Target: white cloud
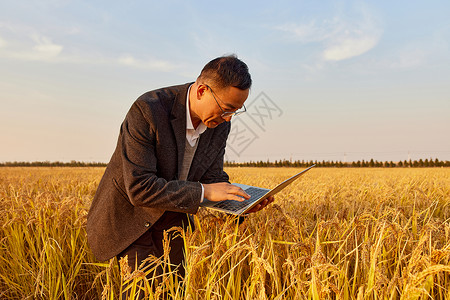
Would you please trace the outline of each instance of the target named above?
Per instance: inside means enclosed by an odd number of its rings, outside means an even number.
[[[338,15],[332,18],[320,21],[316,20],[312,20],[299,24],[291,23],[285,24],[275,27],[275,29],[286,32],[293,38],[302,43],[318,43],[322,49],[321,59],[325,61],[338,61],[347,59],[361,55],[374,48],[379,42],[382,32],[381,27],[372,14],[370,14],[366,8],[359,8],[357,17],[347,18]]]
[[[82,32],[81,28],[77,26],[74,26],[72,27],[67,30],[67,34],[72,35],[76,35],[81,33]]]
[[[132,56],[128,54],[123,54],[118,60],[119,63],[122,64],[130,66],[133,66],[137,64],[137,63],[136,59]]]
[[[0,48],[5,47],[7,43],[1,36],[0,39]]]
[[[390,48],[390,51],[377,59],[371,60],[369,65],[365,64],[368,68],[376,70],[382,69],[399,70],[410,70],[423,68],[428,69],[434,69],[445,66],[444,62],[448,60],[448,55],[450,48],[448,40],[448,33],[444,33],[446,29],[437,28],[435,32],[426,36],[422,36],[418,39],[404,41],[400,44]]]
[[[146,60],[138,59],[129,54],[125,54],[120,57],[117,60],[120,64],[135,68],[148,69],[166,72],[174,70],[177,66],[167,61],[162,60],[148,59]]]
[[[1,35],[0,40],[0,57],[13,60],[26,61],[36,61],[54,63],[68,63],[98,65],[106,64],[107,65],[115,64],[140,69],[152,70],[165,72],[178,71],[183,67],[179,64],[165,60],[149,58],[138,58],[129,54],[125,54],[119,57],[113,54],[101,51],[84,51],[69,45],[67,46],[61,44],[54,41],[54,37],[39,32],[33,28],[23,25],[8,24],[0,22],[0,29],[4,28],[9,35],[7,42]],[[82,32],[80,27],[75,26],[63,31],[63,34],[57,32],[55,36],[77,35]],[[76,47],[82,47],[83,45],[77,43]]]
[[[55,59],[59,57],[64,47],[60,45],[53,43],[50,38],[37,34],[33,34],[26,38],[11,40],[11,39],[7,42],[0,37],[0,57],[4,57],[14,59],[30,61],[50,61]]]
[[[387,64],[389,68],[396,69],[408,69],[418,67],[422,65],[426,62],[428,56],[431,56],[432,53],[427,53],[422,49],[415,48],[410,49],[406,48],[398,52]]]
[[[330,61],[338,61],[361,55],[365,53],[374,47],[375,47],[378,42],[378,38],[375,36],[363,36],[355,38],[346,38],[339,41],[327,47],[323,52],[323,56],[325,60]]]
[[[318,23],[315,19],[306,23],[302,24],[290,23],[281,25],[275,27],[275,29],[289,33],[296,40],[303,43],[321,42],[330,38],[336,33],[337,29],[335,26],[330,26],[329,21],[323,21],[322,24],[316,24]]]
[[[58,56],[61,52],[63,50],[63,46],[61,45],[55,44],[48,38],[44,36],[34,35],[32,37],[36,44],[33,48],[34,51],[36,55],[36,58],[43,58],[45,59]]]

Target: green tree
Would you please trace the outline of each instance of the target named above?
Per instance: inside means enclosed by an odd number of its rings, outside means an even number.
[[[421,158],[418,163],[419,168],[420,167],[424,167],[424,162]]]

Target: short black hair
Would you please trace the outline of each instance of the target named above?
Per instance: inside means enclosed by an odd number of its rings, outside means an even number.
[[[199,81],[205,81],[210,83],[220,89],[231,86],[244,90],[251,88],[252,80],[247,65],[234,54],[216,58],[205,65],[198,77]]]

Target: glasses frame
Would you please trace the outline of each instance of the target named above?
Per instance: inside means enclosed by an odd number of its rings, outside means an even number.
[[[247,111],[245,106],[243,103],[243,111],[242,108],[241,108],[234,112],[226,111],[221,107],[215,96],[215,92],[213,90],[209,85],[205,84],[206,87],[210,90],[213,97],[215,101],[219,107],[222,112],[221,117],[224,118],[232,116],[237,116]],[[224,102],[219,99],[221,98],[217,97],[220,101],[221,102],[223,103]]]

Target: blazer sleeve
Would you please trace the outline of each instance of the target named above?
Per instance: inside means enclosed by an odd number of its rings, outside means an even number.
[[[121,151],[123,178],[126,193],[132,205],[136,206],[149,207],[178,212],[190,213],[195,214],[199,207],[202,190],[201,184],[197,182],[192,182],[175,180],[169,181],[163,178],[157,176],[157,157],[155,153],[156,143],[155,124],[151,113],[144,114],[137,100],[130,109],[122,125],[119,142]]]

